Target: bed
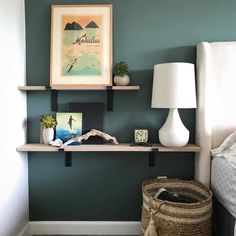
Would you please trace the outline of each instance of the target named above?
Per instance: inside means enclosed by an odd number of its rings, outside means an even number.
[[[220,157],[212,158],[210,151],[219,146],[229,134],[236,130],[236,111],[235,107],[236,95],[236,42],[215,42],[211,43],[203,42],[197,45],[197,91],[198,107],[196,111],[196,143],[201,146],[202,150],[195,158],[195,178],[207,186],[211,187],[214,197],[213,201],[214,211],[214,223],[215,235],[220,236],[236,236],[236,232],[234,233],[236,214],[236,169],[226,160]]]
[[[211,186],[214,197],[213,201],[214,203],[214,211],[215,231],[215,235],[230,236],[234,236],[234,229],[236,214],[236,168],[229,163],[226,159],[218,157],[214,157],[212,161],[211,174]]]

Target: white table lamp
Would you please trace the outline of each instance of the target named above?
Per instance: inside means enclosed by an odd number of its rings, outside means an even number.
[[[152,101],[151,108],[169,108],[169,112],[167,120],[159,131],[159,139],[161,144],[168,147],[180,147],[184,146],[188,143],[189,137],[189,132],[182,122],[179,115],[178,108],[196,108],[196,102],[195,79],[194,64],[188,63],[168,63],[164,64],[158,64],[154,66],[153,88],[152,95]]]

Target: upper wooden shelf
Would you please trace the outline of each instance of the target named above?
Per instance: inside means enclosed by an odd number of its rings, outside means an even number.
[[[51,89],[54,90],[107,90],[107,86],[63,86],[57,85],[59,86],[51,86]],[[45,91],[48,89],[47,86],[18,86],[18,89],[22,91]],[[139,90],[140,88],[140,86],[112,86],[112,90],[122,91],[129,90]]]
[[[135,91],[140,90],[140,86],[93,86],[89,85],[87,86],[83,85],[77,86],[72,86],[59,85],[55,86],[18,86],[18,90],[23,91],[43,91],[50,90],[51,92],[51,110],[54,111],[58,111],[58,106],[57,95],[59,90],[60,90],[69,91],[67,90],[81,91],[102,90],[107,92],[107,111],[112,111],[113,109],[113,91]]]
[[[97,144],[91,145],[93,144],[73,145],[64,147],[64,151],[67,152],[151,152],[155,151],[162,152],[199,152],[201,151],[200,147],[194,144],[189,144],[183,147],[171,148],[165,147],[160,144],[153,144],[153,146],[147,146],[149,147],[141,146],[131,146],[127,143],[121,143],[117,145],[109,144]],[[21,146],[17,147],[17,151],[22,152],[55,152],[59,151],[59,148],[48,145],[33,143],[29,144],[25,144]]]

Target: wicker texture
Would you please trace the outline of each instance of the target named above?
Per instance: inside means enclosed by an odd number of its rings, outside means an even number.
[[[150,214],[153,214],[156,230],[158,236],[212,236],[212,194],[210,190],[197,181],[192,181],[173,179],[153,179],[144,181],[142,186],[143,196],[143,203],[141,225],[142,236],[149,224],[150,218]],[[196,203],[176,203],[152,198],[160,188],[165,188],[171,193],[176,193],[191,197],[199,201]]]

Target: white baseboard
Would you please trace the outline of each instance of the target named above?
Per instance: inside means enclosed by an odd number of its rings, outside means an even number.
[[[109,221],[37,221],[33,222],[29,222],[28,226],[26,227],[24,232],[17,236],[45,235],[62,234],[67,235],[65,234],[74,235],[140,235],[140,222],[138,221],[131,222]]]
[[[22,229],[17,235],[18,236],[28,236],[28,230],[29,224],[25,225]]]

